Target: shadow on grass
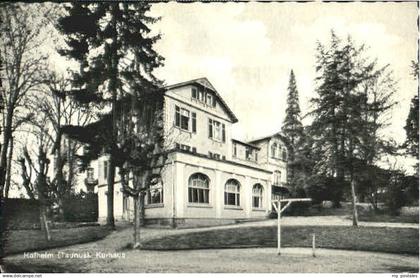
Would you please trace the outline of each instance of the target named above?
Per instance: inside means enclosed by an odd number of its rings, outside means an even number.
[[[388,266],[389,273],[402,273],[406,272],[411,273],[417,273],[419,272],[419,268],[417,266],[417,268],[402,266],[390,266],[389,268]]]
[[[404,228],[372,227],[332,226],[287,226],[282,229],[282,246],[287,247],[312,247],[312,234],[316,234],[316,246],[320,248],[354,250],[392,253],[403,254],[419,254],[419,246],[418,229]],[[210,230],[172,235],[156,238],[143,243],[142,249],[159,250],[217,249],[229,248],[260,247],[275,247],[277,243],[277,227],[241,227],[225,229]]]
[[[93,226],[89,227],[83,227],[64,229],[56,229],[51,231],[52,240],[48,241],[45,238],[44,233],[40,230],[9,230],[4,241],[4,250],[6,255],[10,255],[20,253],[31,251],[37,251],[66,246],[94,241],[98,240],[103,238],[112,232],[111,228],[104,226]]]
[[[79,272],[79,270],[71,267],[70,265],[63,266],[47,264],[36,263],[32,264],[29,262],[24,263],[26,264],[14,264],[9,262],[3,265],[6,273],[70,273]]]

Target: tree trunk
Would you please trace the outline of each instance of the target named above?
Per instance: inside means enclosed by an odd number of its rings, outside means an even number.
[[[63,172],[63,167],[64,165],[61,152],[62,150],[61,141],[61,137],[59,134],[57,137],[57,145],[58,145],[56,150],[57,154],[56,156],[55,171],[58,195],[57,206],[58,204],[58,219],[61,221],[65,220],[64,219],[64,214],[62,206],[63,204],[64,181]]]
[[[110,157],[108,169],[107,186],[108,191],[107,196],[107,225],[112,228],[116,227],[115,226],[114,213],[114,187],[115,169],[115,165],[113,156],[111,153]]]
[[[51,239],[51,237],[48,222],[47,218],[46,207],[42,204],[41,203],[40,214],[40,222],[41,230],[44,231],[44,234],[47,241],[50,241]]]
[[[144,207],[145,193],[143,192],[140,193],[139,202],[139,225],[142,227],[146,226],[145,225],[145,209]]]
[[[117,131],[117,115],[116,110],[117,100],[117,96],[118,62],[117,49],[116,42],[117,38],[115,36],[113,42],[109,46],[110,52],[112,56],[108,65],[111,70],[110,74],[110,78],[108,88],[112,96],[112,127],[111,150],[110,155],[108,176],[107,183],[108,190],[107,203],[107,225],[113,228],[115,227],[114,212],[114,188],[115,168],[116,168],[114,155],[115,153],[118,132]],[[112,25],[113,33],[117,35],[116,18],[116,13],[117,5],[112,5],[111,16]]]
[[[4,193],[5,198],[8,198],[8,194],[10,189],[11,181],[11,169],[12,159],[13,155],[14,141],[13,137],[10,138],[10,143],[8,156],[6,169],[6,173],[5,190],[5,195]]]
[[[352,225],[354,226],[358,226],[358,218],[357,207],[357,203],[355,189],[355,181],[353,177],[351,177],[351,183],[350,181],[351,186],[352,200]]]
[[[134,197],[133,196],[134,202],[134,220],[133,218],[134,224],[134,238],[133,249],[138,248],[141,246],[140,239],[140,218],[141,212],[140,214],[141,209],[140,198],[141,200],[140,194]]]
[[[8,107],[7,111],[5,127],[4,126],[3,137],[3,145],[1,146],[0,155],[0,199],[3,199],[6,174],[7,162],[7,153],[9,145],[10,140],[12,136],[12,123],[13,111]]]

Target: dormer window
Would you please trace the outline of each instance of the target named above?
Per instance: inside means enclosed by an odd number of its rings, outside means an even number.
[[[208,93],[207,95],[206,104],[210,106],[212,105],[212,95]]]
[[[197,88],[193,87],[192,90],[192,98],[194,99],[198,99],[198,95]]]
[[[205,102],[205,93],[203,89],[201,87],[199,90],[199,99],[200,101]]]

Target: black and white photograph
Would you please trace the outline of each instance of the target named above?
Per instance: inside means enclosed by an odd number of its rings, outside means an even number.
[[[225,1],[125,1],[17,2],[0,2],[0,270],[2,277],[16,278],[79,274],[162,273],[228,273],[314,276],[319,274],[394,277],[418,278],[419,269],[419,3],[415,1],[336,1]]]

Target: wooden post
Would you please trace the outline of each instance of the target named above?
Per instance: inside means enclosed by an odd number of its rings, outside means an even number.
[[[276,200],[272,200],[272,203],[277,213],[277,239],[277,255],[281,255],[281,213],[285,210],[290,206],[292,202],[297,201],[311,201],[311,199],[309,198],[296,198],[294,199],[286,199]],[[281,207],[281,202],[287,202],[287,203],[282,209]]]
[[[277,213],[278,225],[278,239],[277,255],[281,255],[281,203],[282,202],[278,201]]]
[[[315,234],[316,233],[312,234],[312,256],[315,257],[316,256],[315,253]]]

